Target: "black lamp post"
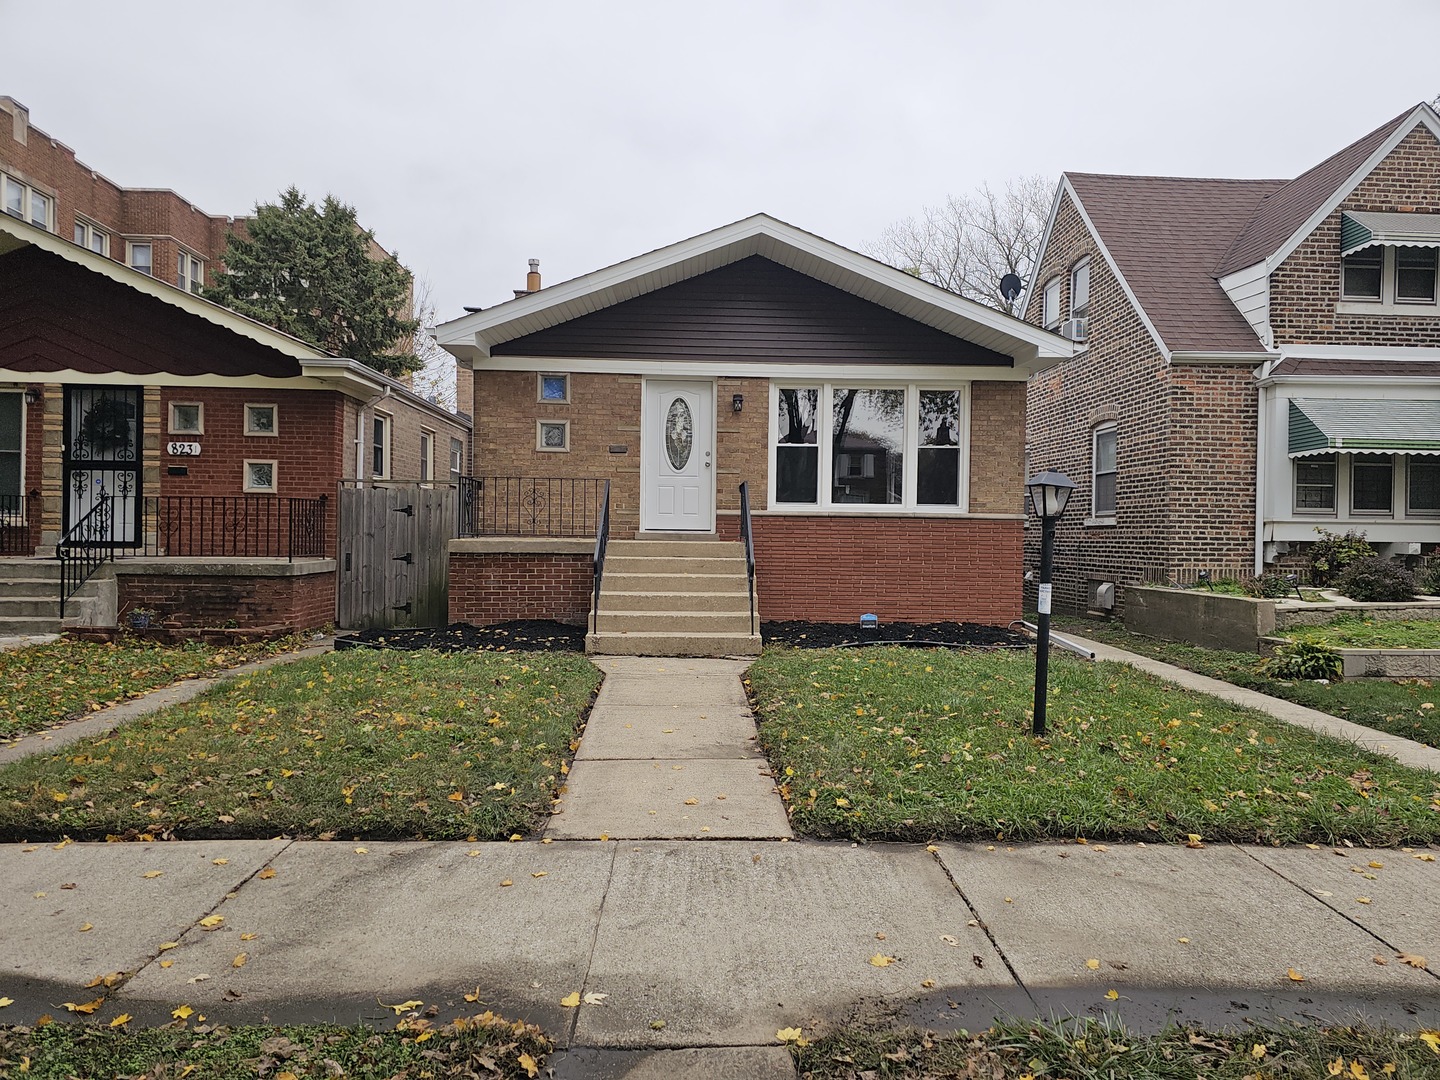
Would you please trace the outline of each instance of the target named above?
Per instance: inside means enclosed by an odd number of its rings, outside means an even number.
[[[1048,676],[1051,600],[1051,584],[1055,523],[1064,510],[1075,484],[1064,475],[1053,471],[1045,471],[1031,478],[1026,484],[1032,506],[1041,519],[1042,535],[1040,572],[1038,588],[1037,649],[1032,732],[1037,737],[1045,735]]]

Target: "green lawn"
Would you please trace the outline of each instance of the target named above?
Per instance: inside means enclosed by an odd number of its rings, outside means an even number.
[[[1379,621],[1358,616],[1339,617],[1321,626],[1302,626],[1277,631],[1276,636],[1340,647],[1408,649],[1440,649],[1440,620]]]
[[[95,837],[141,833],[189,838],[307,835],[499,839],[532,830],[551,806],[586,709],[600,681],[600,673],[582,656],[560,653],[442,653],[353,650],[299,661],[227,681],[192,702],[160,711],[101,736],[0,768],[0,838]]]
[[[795,827],[808,835],[878,840],[1087,838],[1186,841],[1191,833],[1207,839],[1252,842],[1338,841],[1385,845],[1440,839],[1440,777],[1399,766],[1395,762],[1143,674],[1125,665],[1087,662],[1058,653],[1051,662],[1050,736],[1038,742],[1029,735],[1034,660],[1029,653],[899,649],[799,650],[771,647],[748,671],[763,744],[776,770]]]
[[[115,1028],[91,1024],[48,1024],[39,1028],[0,1027],[0,1075],[50,1080],[72,1080],[76,1078],[187,1078],[191,1080],[232,1080],[236,1077],[292,1078],[299,1080],[330,1080],[337,1075],[359,1080],[413,1080],[447,1077],[529,1078],[537,1075],[553,1045],[536,1027],[487,1014],[442,1023],[410,1018],[398,1030],[379,1032],[367,1028],[317,1025],[290,1028],[259,1025],[189,1029],[182,1021],[159,1028]]]
[[[311,644],[310,638],[298,637],[274,642],[218,647],[195,642],[175,647],[127,642],[108,644],[65,639],[0,654],[0,740],[52,726],[72,718],[185,679],[215,674],[224,669]]]
[[[1057,632],[1071,632],[1183,668],[1290,701],[1385,732],[1440,748],[1440,689],[1429,680],[1390,681],[1374,679],[1357,679],[1326,685],[1313,682],[1272,679],[1258,672],[1259,657],[1254,654],[1211,650],[1134,634],[1115,624],[1079,619],[1059,619],[1054,622]]]
[[[1241,1034],[1174,1028],[1153,1036],[1136,1036],[1114,1023],[1091,1019],[1062,1026],[1005,1022],[981,1033],[938,1036],[915,1030],[894,1031],[850,1030],[829,1035],[792,1050],[802,1080],[970,1080],[1000,1078],[1118,1080],[1280,1080],[1432,1080],[1440,1075],[1440,1032],[1411,1033],[1376,1027],[1344,1028],[1298,1026],[1248,1028]]]

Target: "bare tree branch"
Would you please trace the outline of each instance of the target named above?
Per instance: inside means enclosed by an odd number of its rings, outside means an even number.
[[[411,351],[420,359],[422,366],[413,374],[413,389],[420,395],[453,412],[457,406],[455,357],[440,347],[426,329],[437,322],[433,289],[430,281],[427,277],[414,280],[413,308],[418,325],[413,335]]]
[[[1013,178],[997,193],[988,182],[969,195],[949,196],[943,205],[925,208],[920,218],[908,217],[886,228],[877,242],[866,247],[865,253],[948,290],[1003,311],[1012,310],[1001,294],[1000,283],[1005,274],[1014,273],[1027,281],[1037,255],[1055,183],[1040,175]]]

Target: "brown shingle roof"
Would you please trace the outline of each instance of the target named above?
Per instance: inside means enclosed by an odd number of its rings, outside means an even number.
[[[1343,376],[1369,378],[1390,377],[1409,377],[1433,379],[1440,375],[1440,361],[1323,359],[1288,357],[1275,366],[1271,374],[1277,376]]]
[[[1264,200],[1223,258],[1217,262],[1216,275],[1221,276],[1257,263],[1278,250],[1291,235],[1305,223],[1397,128],[1414,111],[1412,107],[1278,189]]]
[[[1065,173],[1084,208],[1151,321],[1170,350],[1259,351],[1258,336],[1216,282],[1214,269],[1264,197],[1286,185],[1284,180],[1243,180],[1123,176],[1080,173]]]

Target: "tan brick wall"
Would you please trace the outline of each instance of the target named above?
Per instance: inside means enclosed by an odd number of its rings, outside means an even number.
[[[365,460],[367,476],[371,462],[369,449],[370,411],[379,411],[391,417],[391,458],[389,479],[397,481],[415,481],[421,479],[421,431],[430,431],[434,436],[433,472],[431,479],[438,482],[449,481],[449,446],[452,436],[468,443],[469,433],[458,420],[447,420],[395,396],[376,403],[366,414],[367,447]],[[355,463],[352,443],[344,475],[353,474]]]
[[[1003,382],[974,382],[971,388],[969,508],[972,513],[994,513],[1017,514],[1023,512],[1024,435],[1026,388],[1023,383]]]
[[[752,513],[767,506],[769,437],[769,380],[760,378],[719,378],[716,385],[717,403],[717,514],[739,513],[739,483],[747,482]],[[742,413],[733,412],[733,395],[738,393],[744,396]]]

